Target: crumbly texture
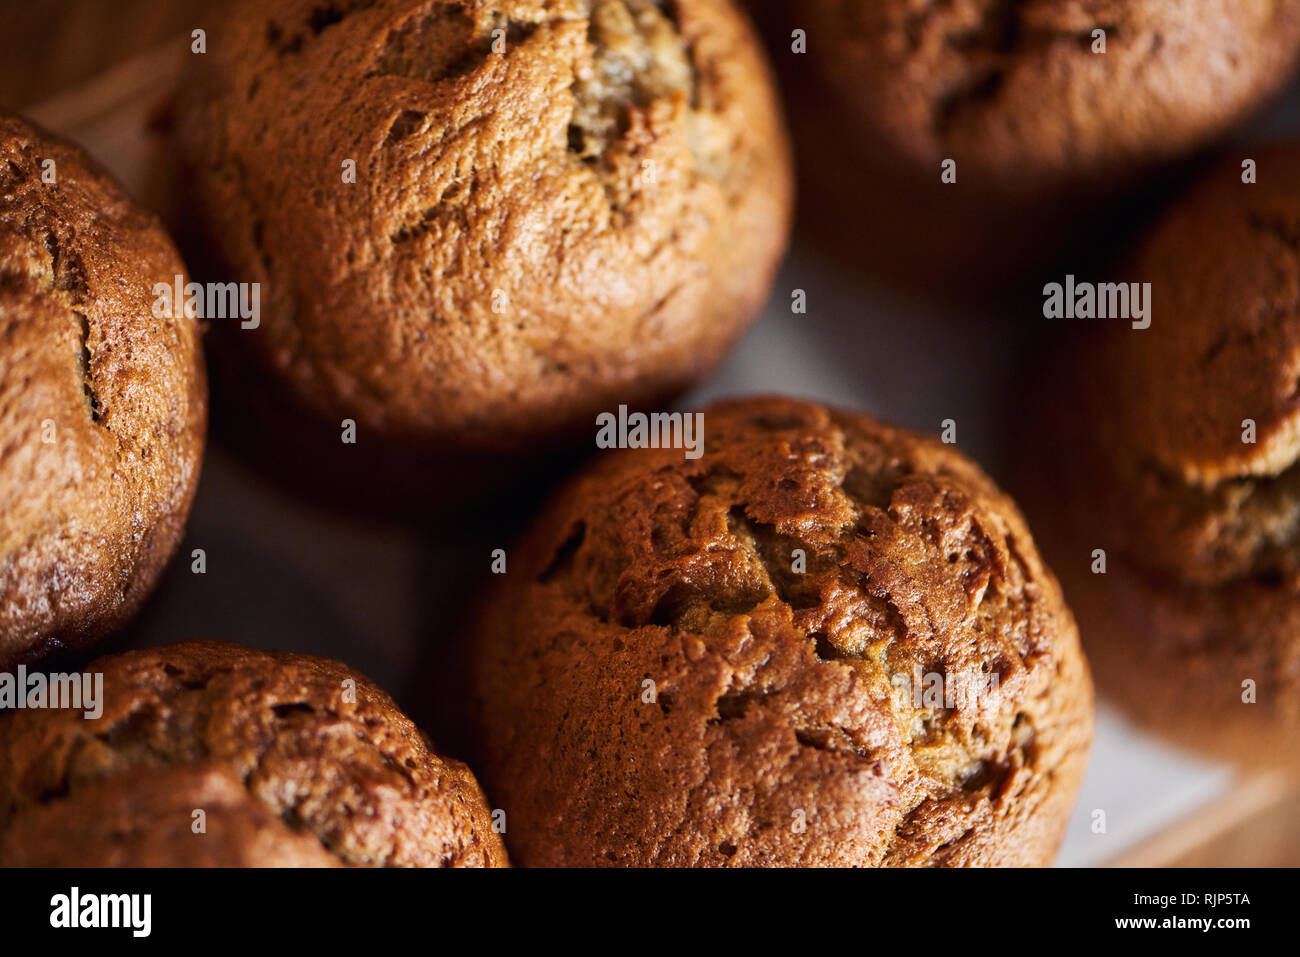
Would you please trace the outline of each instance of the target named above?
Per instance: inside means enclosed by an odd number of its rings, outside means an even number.
[[[630,450],[607,455],[562,491],[510,557],[509,571],[484,610],[474,651],[475,708],[484,747],[482,773],[510,820],[507,838],[514,858],[524,865],[792,866],[837,865],[1044,865],[1054,858],[1084,769],[1092,732],[1092,691],[1072,618],[1014,506],[970,461],[935,440],[882,425],[862,416],[780,397],[720,403],[705,411],[705,455],[688,461],[680,449]],[[927,674],[947,675],[952,700],[936,700],[923,694]]]
[[[1300,186],[1293,181],[1300,146],[1282,145],[1252,150],[1259,182],[1245,185],[1238,156],[1218,165],[1153,228],[1130,265],[1127,279],[1151,283],[1152,325],[1144,331],[1121,325],[1101,332],[1082,355],[1057,420],[1076,439],[1063,459],[1072,475],[1047,483],[1060,495],[1077,496],[1076,526],[1068,538],[1074,556],[1054,563],[1065,578],[1105,688],[1147,722],[1196,745],[1249,761],[1300,757],[1300,453]],[[1091,574],[1094,548],[1107,550],[1107,575]],[[1255,682],[1257,701],[1242,703],[1245,680]],[[1255,442],[1242,441],[1248,419],[1255,423]]]
[[[711,368],[764,302],[786,238],[792,194],[786,141],[767,68],[747,23],[728,0],[675,3],[646,0],[386,0],[326,3],[282,1],[242,4],[212,33],[177,130],[194,170],[193,186],[219,253],[243,280],[262,282],[262,326],[240,334],[311,408],[330,419],[354,418],[362,435],[441,442],[448,447],[502,449],[539,444],[621,402],[649,402],[675,392]],[[342,163],[355,159],[356,184],[342,183]]]
[[[481,790],[468,767],[434,753],[425,735],[370,681],[335,661],[214,642],[194,642],[100,658],[83,670],[104,673],[104,714],[93,721],[74,710],[17,710],[0,719],[0,865],[194,866],[199,865],[507,866],[507,858]],[[193,811],[204,810],[207,830],[195,834]]]
[[[180,538],[197,483],[206,425],[206,384],[196,319],[155,319],[153,286],[186,273],[181,260],[156,218],[136,207],[112,180],[79,150],[11,116],[0,115],[0,668],[93,640],[125,622],[151,590]],[[52,171],[57,182],[42,181]]]
[[[1221,133],[1285,83],[1300,52],[1300,2],[1293,0],[874,0],[800,0],[795,16],[806,20],[814,65],[845,109],[851,110],[876,145],[936,174],[943,158],[957,158],[960,178],[993,184],[1009,192],[1035,191],[1079,180],[1097,180],[1183,155]],[[1106,53],[1093,53],[1095,29],[1106,31]]]

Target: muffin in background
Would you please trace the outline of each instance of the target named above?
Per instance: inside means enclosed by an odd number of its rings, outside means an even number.
[[[0,443],[0,669],[87,644],[124,625],[151,591],[181,538],[197,483],[206,429],[207,393],[198,322],[180,311],[158,318],[156,285],[170,289],[185,276],[185,266],[156,218],[133,204],[116,183],[79,149],[14,117],[0,114]]]
[[[1144,239],[1123,278],[1150,283],[1150,328],[1134,329],[1126,322],[1080,331],[1047,374],[1053,381],[1039,394],[1043,414],[1024,446],[1035,461],[1022,470],[1031,480],[1024,497],[1045,552],[1062,578],[1102,691],[1144,725],[1188,747],[1250,765],[1300,760],[1300,407],[1295,390],[1300,368],[1300,188],[1295,179],[1300,147],[1286,143],[1247,151],[1256,164],[1257,183],[1243,183],[1243,155],[1225,159],[1171,208]]]
[[[550,446],[588,428],[596,412],[620,403],[652,406],[710,371],[763,304],[787,238],[792,189],[786,137],[761,48],[731,0],[676,4],[639,0],[504,1],[496,4],[399,0],[331,5],[279,0],[235,5],[209,35],[209,49],[183,95],[176,137],[193,171],[192,193],[215,257],[241,280],[262,284],[260,328],[230,332],[264,370],[333,431],[353,419],[360,443],[431,449],[443,456],[512,453]]]
[[[603,457],[564,488],[509,557],[508,570],[483,606],[473,649],[473,713],[482,737],[481,774],[511,822],[507,838],[515,862],[527,866],[1046,865],[1054,859],[1082,776],[1092,732],[1092,690],[1072,618],[1014,505],[968,460],[940,442],[844,412],[781,397],[723,402],[704,411],[704,455],[688,459],[680,448],[622,450]]]
[[[790,90],[791,116],[801,166],[801,203],[814,230],[870,268],[932,287],[938,277],[996,286],[1081,249],[1101,231],[1126,220],[1146,199],[1137,188],[1163,189],[1150,177],[1202,149],[1263,106],[1293,74],[1300,51],[1300,3],[1295,0],[1102,0],[1002,2],[975,0],[923,5],[904,0],[787,0],[782,16],[769,19],[774,55]],[[792,29],[806,32],[806,54],[791,53]],[[940,177],[950,159],[952,183]]]
[[[84,675],[103,674],[99,717],[75,710],[15,710],[0,718],[0,866],[507,866],[507,857],[481,790],[466,765],[441,756],[389,697],[364,678],[336,661],[282,652],[265,652],[221,642],[190,642],[100,658],[83,668]]]

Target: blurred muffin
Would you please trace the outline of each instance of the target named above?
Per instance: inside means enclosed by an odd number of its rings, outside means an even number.
[[[238,5],[211,35],[205,73],[183,109],[177,133],[196,174],[192,184],[216,252],[244,280],[262,283],[261,327],[236,333],[300,401],[331,423],[355,419],[360,441],[432,444],[443,452],[510,450],[547,443],[612,405],[650,403],[676,392],[712,368],[763,303],[786,239],[791,193],[786,139],[762,54],[744,19],[728,0],[678,4],[641,0],[507,0],[491,6],[457,0],[319,4],[280,0]],[[355,183],[345,182],[344,163],[355,163]]]
[[[721,403],[704,412],[705,455],[687,460],[680,449],[627,450],[607,455],[563,490],[510,558],[509,572],[483,612],[474,652],[475,717],[482,729],[484,779],[508,813],[511,854],[524,865],[1040,865],[1052,862],[1086,763],[1092,728],[1091,684],[1070,614],[1013,504],[961,455],[932,439],[802,401],[764,398]]]
[[[1292,760],[1300,753],[1300,455],[1300,189],[1294,178],[1300,147],[1285,144],[1251,152],[1258,165],[1258,184],[1244,184],[1239,157],[1223,164],[1166,214],[1144,241],[1129,271],[1130,279],[1151,283],[1151,326],[1137,331],[1123,323],[1096,332],[1073,360],[1073,375],[1058,377],[1058,396],[1044,426],[1057,434],[1061,454],[1044,458],[1057,469],[1042,482],[1043,529],[1060,513],[1062,533],[1042,536],[1076,610],[1102,689],[1142,721],[1185,744],[1246,762]],[[1096,548],[1106,552],[1106,573],[1094,572]]]
[[[102,716],[92,720],[73,710],[19,710],[0,716],[0,764],[7,769],[0,783],[0,866],[506,866],[506,855],[477,782],[464,764],[440,756],[392,700],[363,677],[334,661],[280,652],[264,652],[224,643],[194,642],[100,658],[86,667],[85,674],[103,672]],[[202,810],[205,829],[195,833],[196,811]]]
[[[1093,207],[1119,196],[1143,174],[1194,152],[1256,109],[1289,79],[1300,53],[1300,3],[1295,0],[1026,0],[1014,3],[974,0],[923,4],[907,0],[806,0],[788,4],[786,23],[807,32],[807,54],[790,55],[790,38],[782,32],[778,54],[800,91],[795,97],[796,141],[805,148],[811,204],[830,221],[837,244],[852,236],[925,279],[957,272],[991,279],[1077,244],[1111,209]],[[956,183],[941,182],[941,163],[956,162]],[[1105,51],[1096,53],[1095,30],[1104,30]]]
[[[0,668],[88,642],[124,624],[150,592],[181,537],[198,478],[206,421],[206,387],[197,320],[154,317],[156,283],[171,289],[186,269],[155,217],[134,206],[117,185],[81,151],[10,116],[0,117],[0,442]]]

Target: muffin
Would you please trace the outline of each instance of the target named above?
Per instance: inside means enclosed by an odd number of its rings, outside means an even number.
[[[197,320],[184,316],[158,318],[156,284],[171,289],[186,270],[156,218],[137,207],[107,175],[78,149],[11,116],[0,116],[0,460],[0,668],[90,642],[125,623],[151,591],[181,537],[198,478],[206,424],[206,387]]]
[[[1300,352],[1300,188],[1294,181],[1300,147],[1287,143],[1250,152],[1258,165],[1258,183],[1243,184],[1240,156],[1224,162],[1156,224],[1127,268],[1130,279],[1151,283],[1151,327],[1135,330],[1126,322],[1098,330],[1079,344],[1049,421],[1062,446],[1043,485],[1044,529],[1052,511],[1069,520],[1047,542],[1075,609],[1102,689],[1144,723],[1186,745],[1249,763],[1300,757],[1300,404],[1296,392]],[[1104,574],[1094,550],[1105,552]]]
[[[792,194],[786,141],[767,68],[747,22],[728,0],[676,4],[644,0],[505,0],[491,5],[465,0],[385,0],[321,5],[304,0],[238,4],[212,32],[176,125],[179,142],[194,171],[192,190],[217,260],[262,290],[260,326],[233,333],[267,371],[336,432],[344,418],[355,422],[359,442],[416,443],[446,452],[511,451],[545,445],[617,403],[649,404],[673,394],[713,367],[763,303],[785,242]]]
[[[1143,175],[1196,151],[1258,108],[1290,78],[1300,51],[1300,3],[1295,0],[1101,0],[1001,2],[974,0],[925,5],[907,0],[803,0],[787,3],[786,24],[807,31],[807,54],[791,55],[789,34],[782,30],[778,55],[801,92],[795,95],[796,141],[804,147],[812,203],[828,220],[837,244],[852,235],[931,283],[935,272],[999,276],[1064,251],[1115,212],[1112,202],[1136,186]],[[941,163],[955,160],[955,184],[941,181]],[[1104,30],[1105,52],[1096,52],[1095,30]]]
[[[17,710],[0,718],[0,866],[507,866],[505,852],[478,784],[464,764],[437,755],[426,738],[380,689],[338,662],[282,652],[265,652],[219,642],[192,642],[98,658],[83,673],[103,675],[101,717],[87,718],[81,710]]]
[[[1092,734],[1092,691],[1073,621],[1016,508],[974,465],[943,443],[854,414],[780,397],[721,402],[704,412],[705,452],[695,459],[672,447],[609,453],[559,493],[509,559],[508,571],[482,613],[473,647],[474,712],[483,744],[481,774],[512,822],[507,837],[515,861],[528,866],[1045,865],[1054,859],[1080,782]]]

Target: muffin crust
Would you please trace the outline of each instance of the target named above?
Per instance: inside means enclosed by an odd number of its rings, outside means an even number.
[[[196,486],[206,424],[206,386],[197,322],[190,318],[158,319],[153,314],[155,283],[172,284],[185,268],[155,217],[135,207],[114,182],[79,150],[9,115],[0,119],[0,668],[90,641],[125,623],[152,588],[180,538]],[[55,183],[42,181],[52,159]]]
[[[1152,283],[1153,322],[1147,331],[1102,333],[1077,363],[1068,417],[1057,416],[1077,439],[1063,459],[1072,473],[1053,488],[1077,497],[1074,525],[1067,536],[1073,557],[1057,562],[1084,627],[1084,636],[1106,690],[1143,721],[1183,742],[1249,763],[1300,759],[1300,406],[1295,389],[1300,363],[1300,195],[1292,173],[1300,159],[1300,147],[1287,143],[1250,151],[1259,168],[1258,183],[1244,185],[1238,157],[1220,164],[1170,210],[1145,239],[1130,269],[1133,276]],[[1094,548],[1106,548],[1109,564],[1106,575],[1091,574],[1089,556]],[[1255,684],[1255,703],[1243,703],[1247,679]]]
[[[0,782],[0,865],[199,865],[507,866],[507,859],[480,788],[468,768],[433,751],[427,739],[380,689],[336,661],[280,652],[265,652],[219,642],[191,642],[101,658],[85,669],[104,672],[104,712],[99,720],[85,720],[78,711],[22,710],[0,716],[0,764],[7,770]],[[207,813],[207,832],[194,834],[191,825],[196,808]]]
[[[511,557],[511,570],[484,610],[475,651],[476,712],[484,740],[483,774],[512,821],[506,840],[524,865],[658,865],[662,866],[1047,864],[1055,856],[1091,739],[1091,687],[1072,619],[1013,505],[969,461],[937,442],[847,413],[784,398],[724,402],[706,411],[706,454],[686,461],[678,449],[610,453],[561,492]],[[982,699],[938,707],[898,683],[918,672],[977,682],[997,676],[996,688]]]
[[[1296,0],[775,0],[769,41],[790,102],[793,142],[798,146],[801,229],[817,239],[825,254],[842,258],[855,269],[966,305],[972,290],[1001,297],[1017,282],[1031,289],[1043,274],[1062,273],[1108,246],[1117,231],[1139,227],[1167,191],[1179,164],[1264,106],[1293,75],[1300,46],[1300,2]],[[790,52],[794,28],[806,31],[807,53]],[[1106,31],[1106,52],[1093,53],[1093,30]]]
[[[711,368],[764,301],[786,237],[791,199],[785,138],[765,64],[747,24],[728,0],[683,4],[633,0],[383,0],[320,5],[283,0],[239,5],[212,39],[208,71],[179,128],[218,253],[242,279],[263,282],[263,325],[243,337],[306,404],[328,419],[354,418],[363,434],[492,450],[542,444],[614,403],[654,401],[678,390]],[[356,161],[356,184],[342,183],[343,161]]]
[[[796,7],[822,48],[816,61],[824,79],[882,147],[929,171],[946,157],[957,157],[962,174],[1010,193],[1039,190],[1073,180],[1091,180],[1181,156],[1217,136],[1281,87],[1294,68],[1300,49],[1300,3],[1290,0],[988,0],[918,3],[911,0],[807,0]],[[1106,52],[1093,52],[1095,29],[1106,32]]]

